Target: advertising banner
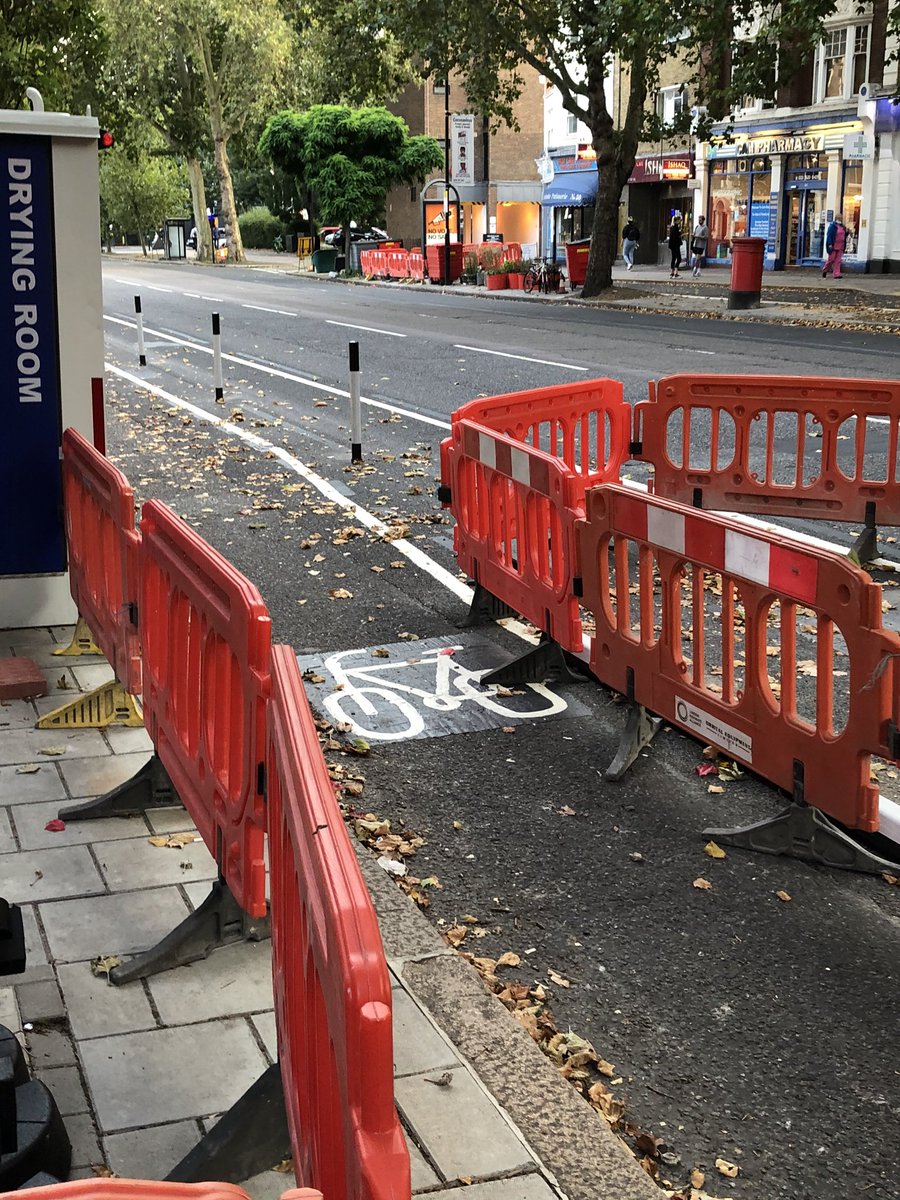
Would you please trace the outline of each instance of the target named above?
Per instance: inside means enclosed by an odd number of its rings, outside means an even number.
[[[0,169],[6,201],[0,208],[0,358],[3,373],[0,394],[0,475],[8,509],[7,519],[0,523],[0,576],[56,573],[66,570],[60,457],[61,414],[53,217],[51,138],[0,134]]]
[[[474,114],[452,114],[450,119],[451,129],[451,179],[456,185],[475,183],[474,145],[475,119]]]

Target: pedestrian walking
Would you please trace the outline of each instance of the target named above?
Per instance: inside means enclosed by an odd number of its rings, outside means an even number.
[[[625,261],[627,270],[632,270],[634,266],[634,257],[635,251],[639,244],[640,238],[640,232],[639,228],[630,215],[623,229],[623,257]]]
[[[670,227],[668,237],[668,244],[671,255],[671,263],[670,278],[680,278],[678,269],[681,265],[682,253],[682,232],[679,219],[675,216]]]
[[[691,243],[691,257],[692,273],[694,277],[698,277],[707,253],[709,231],[706,221],[705,216],[701,214],[693,231]]]
[[[826,262],[822,272],[823,278],[827,277],[829,270],[833,268],[833,276],[835,280],[842,278],[841,269],[842,259],[846,244],[847,231],[839,215],[827,227],[825,244],[827,255]]]

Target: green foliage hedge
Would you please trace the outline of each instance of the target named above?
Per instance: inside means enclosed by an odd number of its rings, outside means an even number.
[[[284,233],[281,219],[271,213],[267,208],[260,206],[249,210],[239,216],[239,226],[244,247],[252,249],[272,249],[276,236]]]

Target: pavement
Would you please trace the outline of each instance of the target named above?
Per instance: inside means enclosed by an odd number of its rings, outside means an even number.
[[[269,943],[243,943],[216,951],[206,960],[118,988],[91,971],[92,958],[133,953],[154,944],[205,898],[217,869],[201,839],[174,850],[152,844],[151,836],[195,831],[184,809],[157,810],[140,817],[71,822],[57,832],[45,827],[68,802],[94,797],[129,778],[150,757],[150,739],[142,728],[34,730],[37,717],[112,677],[103,658],[54,656],[71,639],[72,627],[0,630],[0,656],[26,656],[38,663],[48,682],[47,698],[3,702],[0,717],[0,893],[23,908],[28,948],[26,973],[0,980],[0,1022],[15,1032],[28,1053],[33,1074],[53,1092],[72,1142],[72,1179],[103,1174],[160,1180],[277,1057]],[[380,868],[369,850],[357,847],[379,920],[393,987],[395,1097],[410,1149],[413,1194],[449,1198],[462,1185],[474,1200],[644,1200],[660,1193],[604,1123],[572,1089],[524,1031]],[[291,1186],[289,1175],[272,1169],[243,1183],[255,1200],[269,1200]]]

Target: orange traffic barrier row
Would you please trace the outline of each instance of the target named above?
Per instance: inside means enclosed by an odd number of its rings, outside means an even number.
[[[270,618],[256,587],[169,509],[158,501],[148,501],[142,508],[141,630],[144,668],[144,718],[158,755],[241,908],[253,917],[265,916],[267,909],[264,853],[265,807],[259,775],[265,741],[265,705],[269,687]]]
[[[180,1183],[119,1178],[91,1178],[52,1185],[20,1189],[13,1192],[0,1193],[0,1200],[250,1200],[248,1193],[238,1186],[230,1183]],[[322,1193],[313,1188],[292,1188],[281,1193],[281,1200],[323,1200]]]
[[[492,262],[496,260],[501,261],[522,261],[522,248],[520,243],[516,242],[503,243],[491,242],[484,242],[480,243],[467,243],[463,245],[463,258],[473,255],[477,258],[478,265],[482,266],[486,260]]]
[[[762,376],[676,375],[649,384],[649,399],[635,405],[633,441],[636,457],[653,466],[655,494],[702,508],[860,522],[900,524],[900,462],[897,455],[900,424],[900,381]]]
[[[391,987],[375,913],[344,823],[320,747],[295,654],[289,646],[274,646],[272,653],[272,695],[268,709],[267,775],[272,909],[273,973],[280,1064],[297,1177],[320,1188],[329,1200],[397,1200],[410,1196],[410,1161],[394,1103]]]
[[[122,685],[133,695],[141,692],[141,651],[137,628],[138,610],[140,538],[134,527],[134,494],[125,476],[73,428],[63,433],[63,486],[71,593],[79,611]]]
[[[738,523],[612,484],[591,490],[586,497],[586,516],[577,529],[584,606],[597,622],[589,663],[597,679],[746,765],[787,792],[853,828],[874,832],[878,827],[878,787],[870,781],[870,755],[898,758],[893,659],[900,654],[900,635],[881,628],[881,588],[843,556],[770,533],[750,533]],[[815,661],[798,661],[797,637],[801,627],[816,640]],[[834,671],[849,672],[849,700],[835,703]],[[814,697],[801,699],[797,688],[800,670],[815,679]],[[838,646],[847,656],[835,661]]]

